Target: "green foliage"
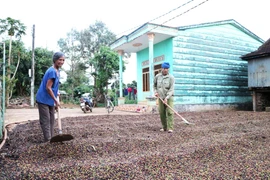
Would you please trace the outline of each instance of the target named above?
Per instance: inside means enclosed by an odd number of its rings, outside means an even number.
[[[26,30],[26,26],[18,20],[13,19],[9,17],[5,18],[7,19],[0,19],[0,34],[2,34],[6,32],[8,33],[8,36],[15,36],[15,37],[20,39],[22,35],[25,35]]]
[[[132,100],[134,99],[129,100],[127,95],[126,97],[125,95],[125,104],[137,104],[137,100]]]
[[[13,95],[18,96],[22,96],[29,95],[30,93],[30,78],[28,74],[28,69],[31,68],[31,56],[30,52],[25,49],[23,43],[19,41],[13,41],[12,44],[13,49],[11,53],[11,62],[10,69],[12,74],[11,75],[13,76],[17,66],[18,64],[18,69],[13,79],[11,79],[12,83],[11,87]],[[16,87],[16,88],[13,87],[17,86]]]
[[[96,107],[105,107],[105,103],[98,103],[97,102]]]
[[[105,86],[107,90],[108,80],[112,78],[113,74],[118,71],[119,67],[115,67],[115,65],[119,66],[118,63],[118,55],[107,47],[111,43],[116,39],[116,35],[109,30],[104,23],[100,21],[96,21],[95,23],[91,25],[86,29],[80,32],[80,37],[79,37],[81,57],[88,59],[89,64],[91,68],[91,76],[94,77],[94,85],[96,88],[93,95],[95,96],[99,96],[103,94],[103,89]],[[115,58],[117,55],[117,61]],[[102,53],[102,55],[98,54]]]
[[[0,72],[0,76],[2,76],[3,72],[2,74],[3,70],[2,66],[3,64],[2,65],[3,62],[3,53],[4,53],[3,44],[0,44],[0,61],[1,65]],[[5,51],[6,53],[5,54],[7,54],[8,50],[9,49],[7,45],[8,43],[8,41],[4,41],[5,43]],[[7,58],[9,57],[5,56],[5,62],[7,62]]]
[[[62,38],[57,42],[62,52],[64,52],[66,57],[66,63],[69,63],[69,70],[66,70],[67,76],[67,80],[62,86],[67,92],[71,94],[73,98],[77,97],[81,92],[86,91],[84,86],[90,86],[89,83],[90,76],[94,77],[94,86],[95,88],[93,96],[98,97],[103,94],[103,88],[108,86],[108,82],[119,69],[119,64],[118,55],[114,51],[110,50],[107,46],[116,39],[116,35],[109,30],[104,23],[100,21],[96,21],[95,23],[90,25],[87,29],[80,31],[73,29],[68,33],[66,38]],[[88,74],[87,70],[90,68],[91,72]]]
[[[14,89],[14,86],[17,80],[15,79],[16,71],[17,70],[12,71],[11,67],[12,63],[12,37],[14,36],[19,39],[21,38],[21,36],[27,34],[25,33],[26,29],[26,26],[18,20],[13,19],[9,17],[5,18],[7,19],[0,19],[0,34],[5,34],[3,33],[7,32],[8,36],[10,36],[9,45],[10,45],[9,50],[11,51],[9,51],[7,67],[7,72],[6,91],[6,105],[10,104],[9,103],[9,99],[12,97],[12,93]],[[18,60],[17,64],[19,65],[19,59],[21,58],[18,58]],[[20,54],[17,55],[20,57]]]
[[[80,98],[82,94],[87,93],[91,93],[92,92],[92,88],[86,85],[83,84],[75,88],[74,92],[75,92],[74,98],[75,97],[76,98]]]
[[[108,89],[109,81],[114,75],[119,73],[119,58],[117,53],[113,51],[107,46],[116,39],[116,35],[109,30],[104,23],[100,21],[96,21],[96,22],[80,32],[72,28],[65,38],[59,39],[58,44],[61,51],[65,53],[66,58],[66,62],[70,68],[60,70],[67,72],[67,81],[60,86],[60,90],[65,90],[70,95],[71,95],[68,101],[77,101],[75,97],[79,96],[80,93],[89,92],[98,92],[97,94],[93,94],[93,96],[100,96],[100,93],[104,93],[103,88]],[[26,50],[24,44],[18,40],[14,41],[8,40],[6,42],[6,54],[10,54],[10,57],[6,55],[6,61],[10,59],[10,63],[6,63],[6,68],[10,70],[10,77],[15,76],[13,80],[6,78],[6,81],[12,89],[14,95],[19,96],[26,96],[30,95],[31,78],[29,77],[28,72],[32,65],[32,51]],[[44,73],[52,64],[52,58],[53,52],[46,49],[37,47],[35,50],[35,91],[37,91],[42,80]],[[19,40],[22,35],[25,35],[26,26],[19,21],[11,18],[0,19],[0,34],[4,34],[17,37]],[[89,82],[90,76],[94,77],[96,90],[94,91]],[[14,72],[20,56],[20,60],[16,76]],[[9,53],[9,41],[13,49]],[[0,51],[0,60],[3,56],[3,51]],[[123,70],[125,70],[125,63],[123,60]]]
[[[92,75],[94,76],[96,80],[96,85],[94,86],[98,89],[96,90],[102,94],[103,94],[103,90],[104,88],[109,89],[107,88],[108,84],[108,81],[113,78],[113,75],[119,71],[119,59],[117,53],[109,48],[104,46],[105,47],[101,47],[100,52],[95,54],[95,56],[92,61],[96,70]]]
[[[18,69],[19,69],[16,75],[16,79],[18,79],[16,83],[16,88],[13,94],[17,96],[28,96],[30,95],[30,91],[31,79],[28,74],[29,69],[31,69],[32,63],[32,52],[30,51],[21,51],[23,50],[19,51],[25,53],[21,53],[21,61]],[[48,68],[52,65],[52,58],[53,52],[46,49],[40,48],[36,48],[35,51],[35,84],[34,82],[35,87],[35,91],[37,91],[42,80],[43,76]],[[17,45],[18,47],[18,42],[12,42],[14,43],[13,48],[15,52]]]
[[[10,60],[10,65],[7,64],[7,55],[5,60],[6,64],[6,69],[8,68],[10,69],[10,73],[9,74],[12,78],[6,78],[6,88],[8,85],[10,92],[17,96],[19,95],[20,96],[26,94],[29,88],[29,86],[27,87],[29,84],[28,71],[27,64],[29,64],[29,52],[24,48],[24,44],[20,41],[12,41],[13,50],[10,54],[11,59]],[[5,41],[6,46],[5,48],[6,54],[9,53],[9,45],[8,41]],[[3,57],[3,48],[1,45],[0,50],[0,56]],[[0,72],[2,76],[3,71],[2,67],[0,71]],[[6,75],[9,73],[6,70]],[[16,71],[17,66],[18,66],[18,70]],[[1,59],[1,62],[3,62],[3,59]],[[22,86],[26,85],[25,87]],[[26,68],[27,70],[24,69]]]
[[[13,81],[11,83],[8,79],[6,84],[10,83],[11,87],[15,86],[12,91],[14,96],[28,96],[30,95],[30,91],[31,79],[29,76],[28,72],[32,65],[32,52],[25,49],[24,44],[20,41],[13,41],[12,43],[13,49],[11,53],[11,62],[12,62],[10,66],[11,72],[15,72],[17,62],[19,57],[18,58],[18,54],[20,57],[20,61],[17,72]],[[36,48],[35,51],[35,90],[36,92],[38,88],[45,72],[52,64],[52,58],[53,52],[46,49],[40,48]],[[6,52],[8,52],[9,46],[8,42],[6,45]],[[1,75],[2,73],[2,68],[1,70]]]
[[[67,73],[67,80],[63,86],[64,90],[68,91],[69,95],[70,93],[73,99],[74,98],[78,96],[78,92],[80,92],[82,87],[88,85],[89,79],[86,75],[86,71],[89,65],[88,64],[88,59],[83,58],[81,54],[80,32],[74,29],[71,30],[71,31],[67,33],[67,37],[66,38],[62,38],[58,41],[58,45],[60,46],[62,52],[65,53],[66,60],[65,64],[66,62],[69,66],[69,69],[64,71]]]
[[[133,83],[129,83],[128,82],[127,87],[137,87],[137,83],[134,79],[132,82]]]
[[[37,90],[42,80],[43,76],[48,68],[51,66],[52,66],[53,62],[52,60],[53,52],[43,48],[36,48],[35,51],[35,89]],[[31,66],[28,67],[31,68]]]
[[[102,45],[103,46],[109,46],[109,44],[113,42],[116,38],[116,35],[109,30],[104,23],[100,21],[96,21],[95,23],[90,25],[89,28],[82,31],[81,31],[80,35],[79,40],[81,44],[81,53],[82,57],[85,57],[91,59],[94,55],[100,51]]]

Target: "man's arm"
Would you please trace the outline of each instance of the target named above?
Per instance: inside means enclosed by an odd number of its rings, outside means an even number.
[[[60,105],[57,99],[54,95],[53,90],[52,92],[52,87],[54,80],[53,79],[49,79],[46,84],[46,90],[50,96],[51,96],[55,103],[57,107]]]
[[[167,93],[166,95],[166,99],[169,99],[173,94],[174,96],[174,85],[175,81],[173,75],[170,79],[170,88]]]

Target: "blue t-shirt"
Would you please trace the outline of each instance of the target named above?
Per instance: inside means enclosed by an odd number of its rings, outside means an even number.
[[[54,106],[54,101],[47,91],[46,88],[47,81],[50,79],[53,79],[52,91],[53,91],[55,97],[59,96],[58,95],[59,82],[60,76],[60,71],[56,72],[58,71],[52,67],[50,67],[46,72],[44,76],[43,77],[42,81],[36,95],[36,101],[39,103],[45,104],[50,106]]]

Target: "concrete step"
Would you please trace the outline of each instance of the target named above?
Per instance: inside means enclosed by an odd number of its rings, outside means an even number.
[[[147,105],[147,101],[138,101],[138,105],[145,105],[146,106]]]

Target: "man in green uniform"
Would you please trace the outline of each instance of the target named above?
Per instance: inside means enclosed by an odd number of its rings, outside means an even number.
[[[154,81],[154,86],[155,96],[159,98],[160,97],[164,102],[164,103],[159,99],[158,103],[159,105],[159,112],[162,125],[162,127],[159,131],[167,131],[170,133],[174,132],[173,131],[174,120],[174,116],[173,118],[174,112],[169,108],[168,108],[166,104],[173,108],[173,104],[174,98],[173,100],[174,90],[174,77],[171,75],[169,73],[170,64],[167,62],[163,62],[161,68],[162,66],[162,69],[160,73],[155,76]]]

